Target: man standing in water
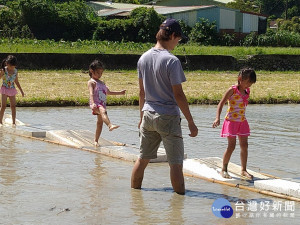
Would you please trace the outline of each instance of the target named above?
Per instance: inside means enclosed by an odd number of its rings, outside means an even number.
[[[135,189],[141,189],[145,169],[151,159],[157,158],[157,151],[162,140],[163,142],[167,156],[170,168],[170,178],[174,191],[179,194],[185,194],[185,189],[183,171],[184,150],[181,126],[180,109],[187,120],[191,138],[197,136],[198,130],[194,122],[190,112],[186,97],[183,91],[181,83],[186,81],[186,79],[179,59],[169,52],[174,49],[180,40],[185,37],[178,22],[174,19],[167,19],[161,24],[160,29],[156,35],[157,42],[155,46],[143,54],[138,62],[138,66],[139,86],[140,90],[139,95],[140,117],[139,127],[140,129],[140,156],[133,168],[131,180],[131,187]]]

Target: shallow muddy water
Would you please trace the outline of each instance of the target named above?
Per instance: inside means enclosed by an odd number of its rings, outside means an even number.
[[[294,210],[285,210],[286,200],[212,183],[198,179],[186,177],[186,196],[181,196],[173,193],[169,179],[169,169],[167,163],[151,164],[146,169],[142,190],[131,190],[130,185],[130,179],[133,163],[115,159],[97,154],[7,134],[0,131],[0,224],[189,224],[300,224],[300,203],[294,202]],[[246,114],[251,128],[251,135],[249,139],[249,147],[248,168],[281,177],[300,179],[299,153],[300,147],[300,105],[248,105]],[[17,108],[17,118],[23,122],[35,125],[42,125],[47,129],[75,129],[95,131],[96,116],[92,116],[88,107],[68,107],[64,108]],[[220,128],[210,128],[215,116],[216,106],[191,106],[191,110],[199,130],[199,135],[195,138],[189,138],[186,120],[182,119],[185,147],[185,151],[189,158],[216,156],[221,157],[226,147],[226,139],[219,137]],[[102,136],[107,139],[130,144],[139,145],[137,125],[139,118],[138,107],[108,107],[108,113],[111,120],[122,126],[110,133],[105,126]],[[224,198],[229,200],[234,210],[237,202],[256,202],[260,205],[269,202],[282,204],[282,211],[270,209],[258,210],[252,214],[246,211],[238,215],[236,211],[230,219],[215,217],[211,209],[213,202],[219,198]],[[239,155],[240,151],[238,145],[230,161],[240,165]],[[10,113],[9,109],[5,112]]]

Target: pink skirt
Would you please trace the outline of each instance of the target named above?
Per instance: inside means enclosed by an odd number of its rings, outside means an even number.
[[[97,104],[95,109],[94,107],[93,109],[93,105],[90,105],[90,107],[92,110],[92,114],[94,115],[98,115],[98,113],[96,113],[96,110],[101,107],[105,109],[107,108],[101,104]]]
[[[223,124],[221,133],[221,137],[228,137],[245,136],[249,136],[250,134],[250,130],[248,122],[245,120],[242,122],[230,121],[225,119]]]
[[[0,90],[0,93],[11,97],[11,96],[15,96],[17,93],[17,92],[16,88],[7,88],[4,86],[2,86]]]

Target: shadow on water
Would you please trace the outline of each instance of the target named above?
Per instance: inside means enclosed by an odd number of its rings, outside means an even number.
[[[272,203],[273,201],[272,199],[266,198],[247,199],[243,199],[227,195],[218,193],[210,192],[203,192],[190,190],[186,190],[185,196],[190,197],[194,197],[204,199],[210,199],[215,200],[219,198],[223,198],[228,200],[228,201],[233,203],[240,202],[246,203],[250,201],[254,201],[259,203],[262,202],[267,202]],[[167,192],[172,193],[174,192],[172,188],[168,187],[164,188],[144,188],[140,189],[143,191],[156,192]]]

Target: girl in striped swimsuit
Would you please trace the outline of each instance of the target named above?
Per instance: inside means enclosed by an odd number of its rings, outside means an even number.
[[[246,168],[247,164],[248,152],[248,137],[250,134],[250,128],[245,116],[245,110],[247,105],[250,92],[250,88],[252,84],[256,82],[256,72],[252,69],[249,68],[240,70],[238,77],[238,84],[230,87],[224,95],[222,99],[218,105],[217,110],[216,118],[213,124],[214,128],[220,125],[220,115],[223,107],[226,102],[228,102],[228,108],[223,125],[221,133],[221,137],[227,137],[228,143],[227,149],[224,154],[223,159],[223,167],[220,173],[222,177],[227,178],[231,178],[227,170],[228,164],[231,156],[235,148],[236,144],[236,138],[238,135],[241,152],[240,154],[241,162],[241,176],[245,177],[252,180],[253,176],[247,172]]]

